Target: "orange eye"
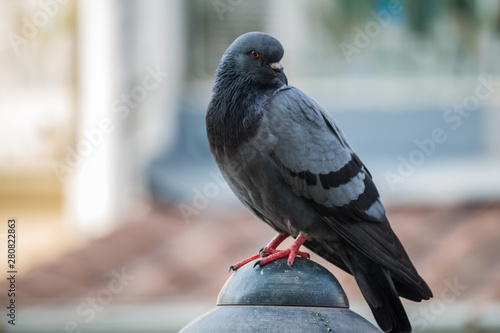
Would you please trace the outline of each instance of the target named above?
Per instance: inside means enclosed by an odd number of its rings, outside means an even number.
[[[258,59],[260,56],[260,55],[257,51],[253,50],[252,52],[251,50],[251,55],[254,59]]]

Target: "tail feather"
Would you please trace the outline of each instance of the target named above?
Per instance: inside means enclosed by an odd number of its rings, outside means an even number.
[[[400,299],[402,297],[418,302],[429,299],[433,296],[432,292],[424,280],[418,275],[417,271],[413,268],[413,279],[409,280],[405,280],[400,274],[395,274],[374,261],[352,246],[346,243],[341,246],[332,247],[332,245],[312,239],[308,239],[305,244],[311,250],[335,265],[354,276],[358,285],[374,316],[381,329],[387,332],[411,332],[412,328]],[[407,265],[412,265],[408,258]]]
[[[365,257],[359,256],[348,264],[348,265],[355,278],[357,283],[377,322],[380,327],[384,332],[403,333],[412,331],[411,325],[400,299],[398,293],[388,270],[376,263]]]
[[[416,302],[420,302],[423,300],[427,300],[433,297],[432,292],[423,279],[421,280],[425,287],[428,291],[427,293],[423,293],[420,291],[413,288],[410,284],[399,281],[391,275],[392,280],[398,292],[399,296]]]

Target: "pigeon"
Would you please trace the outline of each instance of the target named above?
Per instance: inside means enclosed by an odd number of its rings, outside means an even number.
[[[432,298],[432,292],[424,280],[420,277],[388,221],[381,199],[368,170],[353,150],[331,115],[311,97],[289,84],[281,62],[285,50],[277,39],[263,32],[249,32],[238,37],[226,50],[217,69],[212,95],[206,114],[206,129],[211,152],[217,165],[232,191],[255,216],[276,230],[277,234],[259,253],[230,267],[233,271],[252,261],[261,266],[280,258],[287,258],[290,267],[296,257],[309,258],[308,253],[299,250],[302,245],[348,273],[353,275],[380,328],[385,332],[411,332],[411,325],[399,297],[418,302]],[[290,236],[296,239],[288,249],[277,250],[277,246]]]

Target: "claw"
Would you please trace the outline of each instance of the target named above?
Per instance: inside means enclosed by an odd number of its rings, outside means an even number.
[[[235,266],[231,265],[228,270],[228,273],[232,271],[233,269],[234,271],[234,267]]]
[[[253,268],[254,267],[255,268],[258,264],[260,267],[261,260],[259,260],[254,264]]]
[[[262,257],[266,257],[273,254],[277,252],[277,250],[265,247],[263,248],[259,251],[259,253]]]

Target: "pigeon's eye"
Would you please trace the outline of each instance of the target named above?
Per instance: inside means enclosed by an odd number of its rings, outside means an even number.
[[[260,55],[257,51],[253,50],[252,52],[251,50],[251,55],[254,59],[258,59],[260,56]]]

